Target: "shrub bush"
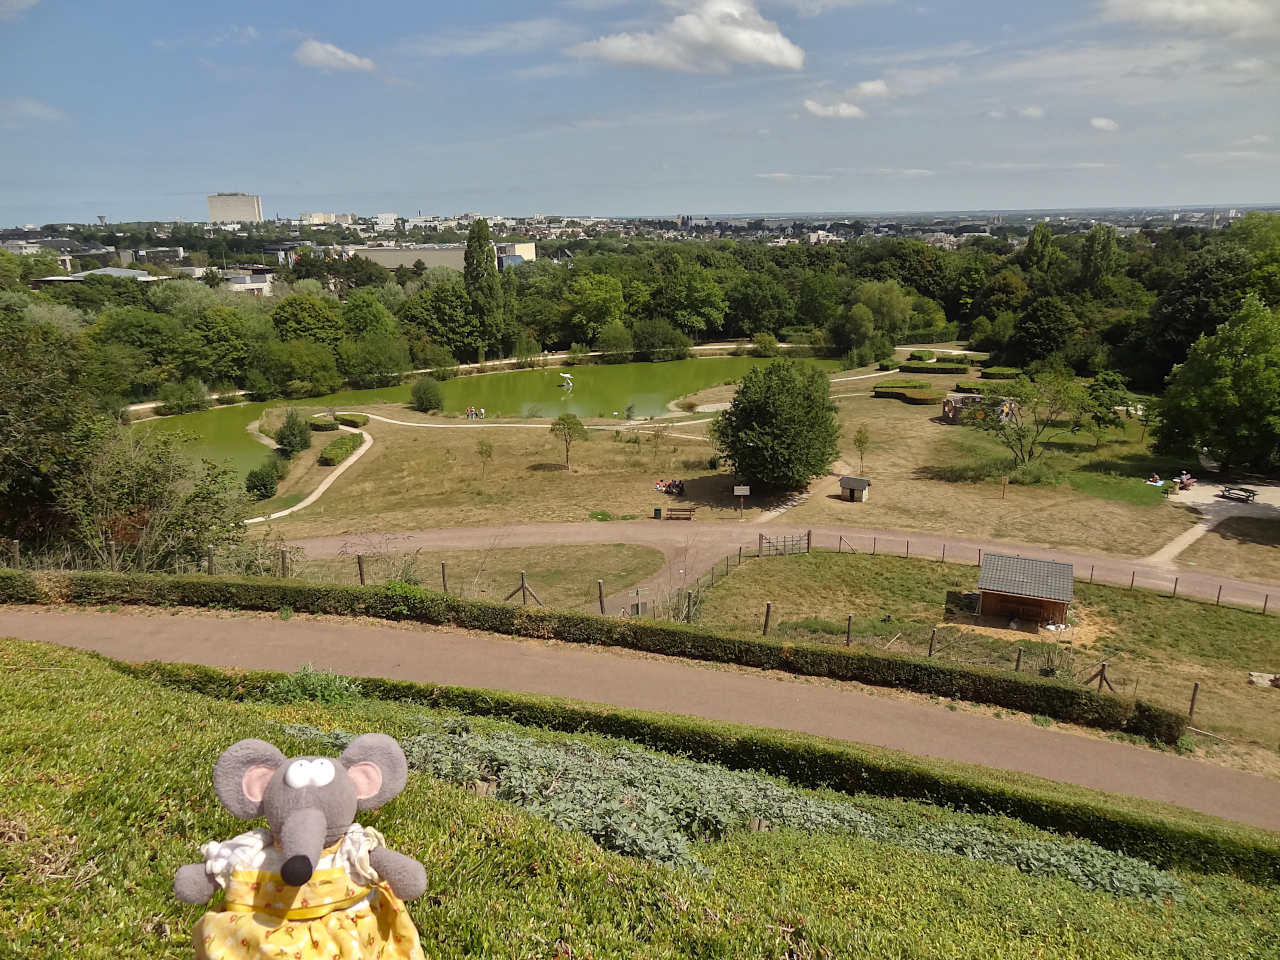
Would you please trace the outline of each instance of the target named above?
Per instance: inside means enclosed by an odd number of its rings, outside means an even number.
[[[275,611],[285,607],[300,612],[406,620],[577,643],[624,647],[650,653],[754,667],[904,689],[1046,715],[1065,722],[1150,736],[1153,729],[1166,736],[1185,733],[1185,720],[1178,714],[1150,705],[1139,716],[1132,701],[1060,681],[918,657],[720,635],[680,625],[610,618],[577,612],[536,609],[454,597],[396,583],[367,588],[304,584],[293,581],[251,580],[197,576],[131,575],[101,572],[75,572],[59,575],[55,595],[72,602],[172,604]]]
[[[443,395],[439,384],[432,376],[424,376],[413,380],[411,388],[411,405],[413,409],[425,413],[442,409],[443,405]]]
[[[593,358],[590,355],[590,347],[586,345],[573,342],[570,346],[565,357],[564,362],[566,366],[571,366],[590,363]]]
[[[273,455],[261,465],[249,471],[245,480],[245,487],[247,491],[256,501],[267,500],[276,495],[280,474],[277,466],[281,461],[278,456]]]
[[[362,445],[364,438],[362,434],[344,434],[325,445],[320,454],[318,461],[320,465],[329,466],[334,466],[344,461]]]
[[[765,772],[802,786],[923,801],[931,804],[1012,817],[1048,830],[1084,838],[1167,869],[1178,868],[1204,873],[1231,873],[1253,882],[1272,884],[1280,880],[1280,846],[1272,835],[1236,825],[1161,815],[1143,808],[1143,802],[1095,795],[1078,788],[995,771],[940,762],[803,734],[587,704],[536,695],[461,688],[378,678],[363,678],[357,681],[365,698],[415,704],[432,709],[501,719],[527,726],[621,738],[657,750],[740,770]],[[262,698],[267,686],[282,675],[264,672],[228,672],[207,666],[152,662],[140,664],[112,662],[122,673],[202,695],[238,701]],[[0,597],[5,596],[6,574],[0,571]]]
[[[213,403],[204,384],[193,378],[188,378],[180,382],[168,382],[161,385],[157,397],[159,404],[156,408],[157,415],[164,416],[186,413],[209,408]]]
[[[368,424],[369,420],[368,416],[356,413],[340,413],[335,415],[335,419],[338,424],[349,427],[358,428],[362,427]]]
[[[291,458],[303,450],[310,448],[311,444],[311,431],[306,421],[298,410],[291,408],[287,413],[282,425],[277,429],[274,437],[281,456]]]
[[[947,374],[951,375],[968,373],[969,368],[967,364],[938,361],[927,363],[903,363],[899,365],[900,372],[918,374]]]
[[[908,359],[915,361],[929,361],[934,359],[935,355],[933,351],[929,350],[914,350],[909,352]]]
[[[363,699],[359,681],[352,677],[334,673],[326,669],[318,670],[309,662],[293,673],[279,675],[265,685],[260,699],[279,704],[302,703],[310,702],[328,704],[350,704]]]
[[[213,398],[213,402],[218,405],[232,405],[244,402],[248,397],[237,392],[223,392]]]
[[[926,405],[940,403],[945,399],[944,394],[934,390],[914,388],[891,388],[877,387],[873,392],[873,398],[887,398],[898,399],[909,404],[918,405]]]
[[[752,342],[752,355],[759,357],[777,357],[781,353],[778,341],[773,335],[766,332],[755,333]]]
[[[335,419],[319,416],[310,418],[308,425],[311,430],[319,432],[325,432],[336,431],[339,426],[339,422]]]
[[[956,392],[972,394],[978,394],[982,393],[986,386],[977,382],[969,381],[956,382],[955,389]]]
[[[1023,374],[1022,369],[1009,367],[992,366],[981,369],[980,377],[984,379],[1015,379]]]

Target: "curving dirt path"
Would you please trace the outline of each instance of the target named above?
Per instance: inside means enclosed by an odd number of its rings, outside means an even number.
[[[901,750],[913,754],[1021,772],[1101,790],[1162,801],[1267,829],[1280,829],[1280,782],[1138,747],[957,712],[942,707],[872,696],[851,685],[814,684],[776,673],[725,670],[623,652],[436,629],[382,626],[314,618],[283,621],[261,617],[228,617],[199,612],[143,611],[96,613],[49,608],[0,607],[0,634],[91,650],[128,661],[156,660],[291,671],[307,663],[349,674],[556,695],[615,706],[697,716],[713,720],[798,731]]]
[[[636,521],[526,524],[445,528],[382,534],[367,539],[369,552],[378,552],[378,544],[393,536],[404,550],[486,549],[495,542],[508,546],[626,543],[661,548],[668,561],[662,570],[637,586],[607,598],[607,612],[615,613],[640,590],[639,600],[651,600],[680,589],[741,548],[749,555],[757,549],[760,535],[802,534],[812,529],[814,547],[916,556],[949,562],[978,565],[980,553],[998,552],[1073,564],[1077,579],[1169,591],[1176,575],[1178,595],[1214,601],[1220,594],[1223,603],[1259,608],[1266,604],[1269,614],[1280,614],[1280,590],[1275,585],[1226,577],[1208,571],[1172,570],[1164,564],[1112,555],[1091,555],[1028,544],[940,536],[904,530],[833,526],[802,527],[776,521],[763,524],[745,524],[732,521]],[[313,557],[332,557],[351,552],[364,541],[358,536],[330,536],[292,541]],[[584,578],[593,578],[591,571],[584,571]]]

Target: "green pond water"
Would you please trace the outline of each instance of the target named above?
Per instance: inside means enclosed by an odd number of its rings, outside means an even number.
[[[666,413],[670,402],[713,385],[740,378],[749,368],[768,362],[754,357],[711,357],[655,364],[647,363],[549,368],[460,377],[441,383],[445,411],[460,413],[470,406],[485,409],[486,418],[507,417],[553,418],[566,411],[585,418],[622,418],[630,405],[638,418]],[[187,433],[193,437],[188,449],[197,457],[229,461],[243,473],[262,462],[267,451],[246,432],[245,427],[260,416],[265,407],[289,404],[280,400],[220,408],[142,422],[135,428]],[[408,403],[411,389],[403,385],[389,388],[343,391],[330,395],[291,402],[296,406],[349,409],[380,403]],[[836,360],[809,361],[825,369],[836,369]],[[563,372],[572,376],[573,390],[565,389]]]

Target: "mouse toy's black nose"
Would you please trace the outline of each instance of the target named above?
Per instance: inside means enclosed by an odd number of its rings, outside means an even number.
[[[281,871],[281,878],[290,886],[299,887],[306,883],[312,876],[314,867],[309,858],[303,855],[295,855],[284,862]]]

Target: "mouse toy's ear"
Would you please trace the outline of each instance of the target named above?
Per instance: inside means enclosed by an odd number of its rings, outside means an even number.
[[[407,781],[407,761],[399,744],[386,734],[372,733],[356,737],[339,758],[355,788],[359,809],[366,810],[376,808],[401,793]]]
[[[259,739],[246,739],[237,742],[225,750],[216,762],[213,772],[213,784],[220,801],[232,814],[241,819],[253,819],[263,814],[263,801],[268,784],[277,769],[284,763],[286,758],[275,746]]]

